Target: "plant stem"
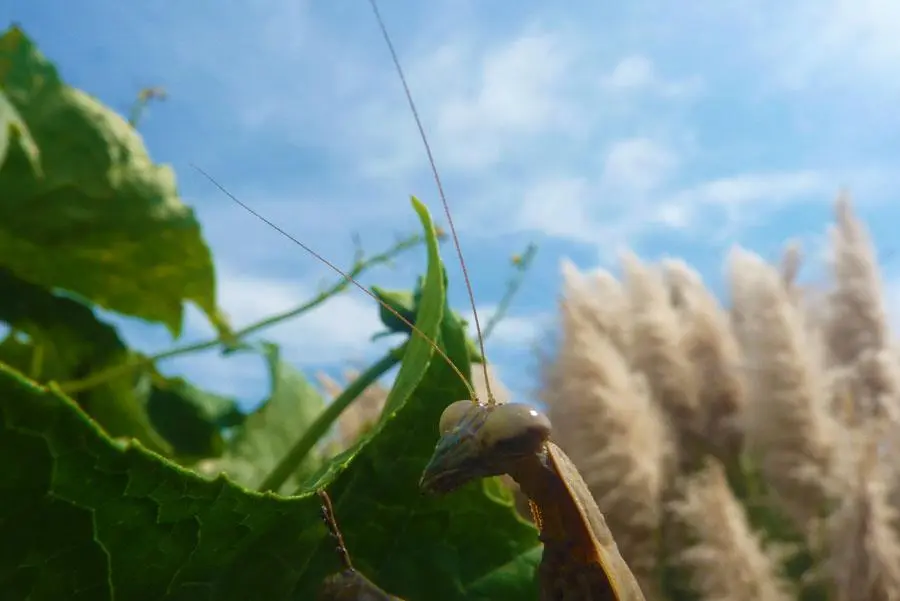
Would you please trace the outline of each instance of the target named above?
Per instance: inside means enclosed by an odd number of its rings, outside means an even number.
[[[530,242],[522,256],[515,262],[516,272],[507,283],[506,291],[497,306],[496,310],[492,315],[485,327],[482,334],[483,339],[486,340],[498,324],[504,317],[509,308],[513,299],[521,286],[525,276],[537,251],[537,245]]]
[[[141,89],[131,108],[129,115],[128,122],[132,128],[137,129],[138,124],[144,112],[151,101],[161,101],[166,99],[166,93],[164,89],[159,87],[150,87]]]
[[[63,383],[59,386],[63,392],[70,394],[89,389],[132,372],[136,369],[150,365],[163,360],[216,347],[222,343],[221,337],[217,337],[206,341],[179,346],[151,356],[142,356],[97,372],[79,380]],[[330,298],[344,291],[350,284],[349,280],[342,278],[333,285],[309,301],[296,308],[267,318],[234,332],[233,337],[237,340],[300,315],[320,305]],[[424,242],[423,236],[419,234],[400,240],[387,250],[364,260],[358,257],[353,267],[346,273],[355,280],[365,271],[377,265],[387,263],[399,254]]]
[[[34,380],[39,380],[43,370],[44,358],[44,344],[36,343],[33,347],[33,351],[31,356],[30,373],[30,377]]]
[[[353,381],[327,406],[265,479],[259,487],[259,491],[278,491],[287,479],[296,471],[308,454],[333,425],[343,411],[369,386],[393,367],[399,363],[406,347],[406,343],[390,351]]]

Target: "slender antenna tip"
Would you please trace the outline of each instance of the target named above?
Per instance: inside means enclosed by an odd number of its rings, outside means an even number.
[[[376,0],[368,0],[373,12],[392,59],[418,130],[420,138],[424,145],[433,176],[443,207],[463,275],[473,314],[479,347],[482,357],[482,370],[489,404],[497,404],[492,392],[489,378],[486,353],[473,290],[449,206],[431,148],[404,72],[386,26],[378,8]]]

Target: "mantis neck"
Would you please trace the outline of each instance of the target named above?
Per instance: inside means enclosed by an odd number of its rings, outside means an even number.
[[[547,460],[546,451],[520,459],[507,473],[519,484],[522,492],[530,499],[535,522],[540,531],[540,539],[546,545],[564,545],[573,549],[588,548],[592,546],[584,519],[576,503],[563,482],[562,477]]]
[[[571,599],[599,601],[644,601],[644,596],[633,574],[620,554],[603,516],[576,468],[560,449],[548,440],[540,452],[517,461],[507,473],[519,484],[523,492],[530,500],[535,522],[540,530],[540,539],[545,545],[540,569],[543,599]]]

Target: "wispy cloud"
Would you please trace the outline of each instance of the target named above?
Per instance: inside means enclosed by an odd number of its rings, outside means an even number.
[[[505,348],[529,349],[543,333],[545,328],[550,324],[551,314],[544,312],[528,314],[523,314],[519,312],[512,312],[503,315],[495,325],[487,341],[488,348],[494,347],[499,351]],[[477,307],[481,326],[485,327],[495,316],[498,309],[497,305],[481,305]],[[475,335],[473,315],[471,311],[463,311],[462,314],[469,324],[469,333],[474,339]]]
[[[699,93],[702,88],[702,79],[697,75],[682,81],[665,79],[657,72],[656,67],[650,59],[641,55],[632,55],[624,58],[618,62],[610,73],[601,79],[603,86],[612,92],[654,93],[667,97],[681,97]]]
[[[602,175],[603,184],[614,190],[632,191],[645,193],[658,188],[674,170],[679,159],[665,146],[645,138],[634,138],[618,141],[612,144],[605,156]]]
[[[900,6],[889,0],[864,0],[857,2],[838,0],[819,2],[806,0],[777,7],[760,24],[770,29],[766,42],[760,42],[760,49],[763,55],[778,66],[775,72],[780,83],[798,90],[839,85],[875,87],[895,93],[900,92],[895,77],[885,77],[900,74]]]
[[[285,350],[285,359],[300,364],[327,364],[369,356],[378,350],[371,340],[374,334],[385,329],[379,320],[377,305],[370,299],[353,294],[342,294],[272,330],[265,337],[282,345]],[[281,278],[266,278],[225,273],[220,272],[219,293],[224,311],[234,317],[236,324],[244,325],[293,310],[317,295],[319,291],[302,283]],[[200,329],[201,324],[191,324]]]

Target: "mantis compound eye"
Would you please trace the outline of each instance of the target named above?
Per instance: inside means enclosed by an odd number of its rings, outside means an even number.
[[[486,450],[501,447],[511,452],[525,454],[538,451],[543,444],[548,440],[551,432],[551,425],[549,420],[544,414],[529,406],[520,404],[505,404],[494,407],[479,433],[482,445]]]
[[[441,416],[439,422],[439,433],[442,436],[450,432],[459,425],[474,412],[485,409],[481,405],[474,403],[470,400],[461,400],[453,403],[446,407]]]

